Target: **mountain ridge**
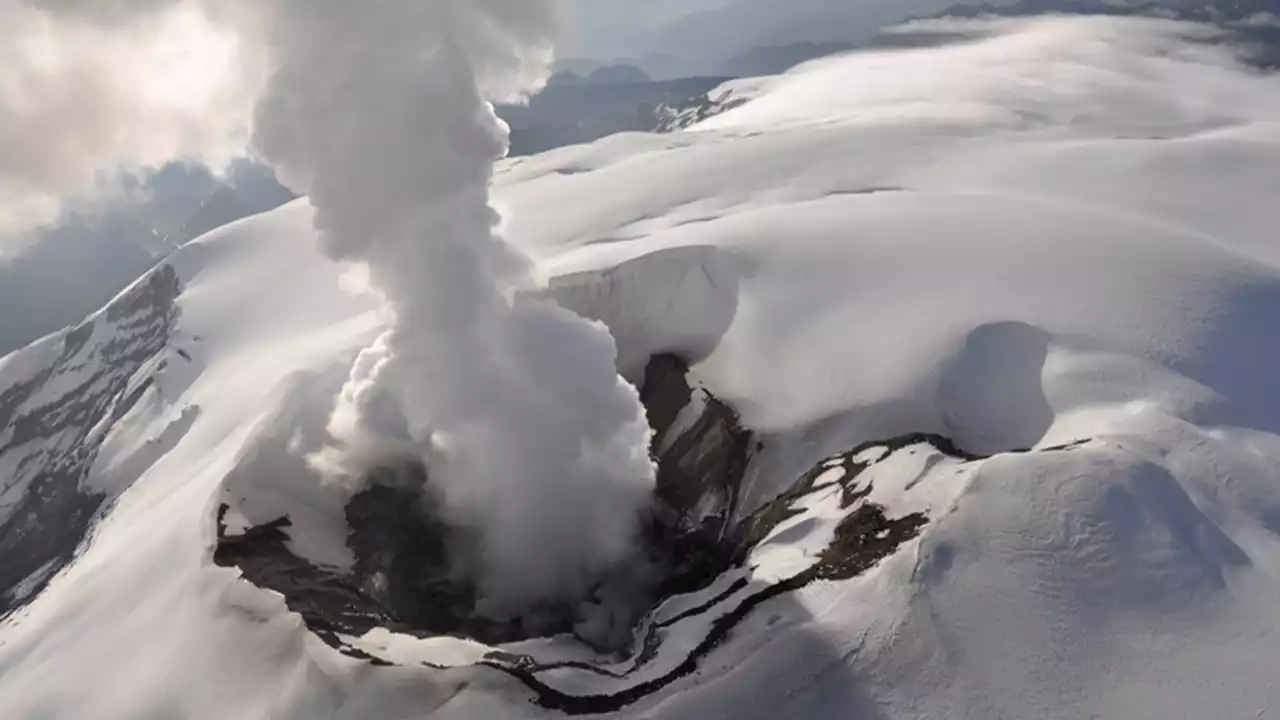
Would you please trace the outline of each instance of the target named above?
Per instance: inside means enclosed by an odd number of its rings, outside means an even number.
[[[627,133],[499,163],[492,184],[505,235],[534,260],[542,284],[515,292],[510,302],[552,302],[611,331],[619,375],[642,388],[668,508],[652,542],[730,550],[667,578],[652,607],[629,608],[619,587],[656,581],[635,562],[618,569],[621,585],[602,582],[570,631],[557,621],[508,638],[452,626],[409,632],[416,589],[439,580],[402,548],[433,545],[424,500],[328,480],[314,459],[333,443],[328,421],[357,356],[389,322],[360,268],[334,264],[317,249],[314,212],[304,198],[217,229],[168,254],[162,266],[86,321],[0,360],[0,478],[20,477],[2,504],[0,590],[12,611],[0,623],[0,715],[11,717],[549,718],[607,712],[621,718],[925,717],[1241,717],[1280,703],[1270,676],[1280,559],[1280,425],[1275,318],[1280,312],[1280,271],[1271,188],[1280,185],[1280,77],[1241,63],[1229,47],[1186,39],[1188,25],[1144,18],[1051,18],[958,22],[966,41],[856,52],[809,63],[787,75],[730,81],[717,111],[667,133]],[[300,588],[283,586],[249,568],[273,557]],[[28,528],[69,533],[46,541]],[[622,644],[599,641],[622,626]],[[506,617],[539,619],[536,607]]]

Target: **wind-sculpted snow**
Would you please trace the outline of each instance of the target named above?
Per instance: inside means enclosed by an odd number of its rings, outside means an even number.
[[[187,353],[167,349],[177,312],[174,302],[180,289],[173,269],[162,265],[115,300],[104,311],[75,327],[0,362],[0,465],[5,471],[0,478],[0,596],[0,615],[33,600],[57,571],[74,557],[107,495],[88,484],[90,470],[113,426],[139,403],[168,363],[192,362]]]
[[[680,247],[653,253],[622,264],[603,273],[585,272],[553,278],[545,294],[563,307],[590,319],[603,322],[617,340],[620,354],[616,363],[626,378],[640,380],[652,356],[670,353],[698,362],[711,354],[734,321],[739,301],[739,272],[731,255],[714,247]],[[656,295],[664,299],[660,304],[651,299]]]
[[[989,459],[964,451],[942,436],[916,434],[866,443],[822,462],[796,480],[784,494],[754,511],[743,512],[741,487],[749,453],[763,446],[712,396],[690,405],[700,418],[682,429],[662,405],[694,402],[684,363],[665,355],[649,363],[643,395],[659,429],[654,446],[659,465],[659,495],[670,516],[665,527],[647,535],[651,551],[668,552],[668,573],[652,608],[634,621],[629,642],[607,653],[590,645],[570,627],[498,627],[467,612],[474,592],[448,573],[448,527],[409,509],[422,504],[414,494],[431,480],[402,483],[388,477],[352,500],[346,510],[350,546],[357,556],[354,576],[312,565],[289,549],[291,520],[286,516],[260,526],[228,530],[229,504],[219,508],[217,562],[243,570],[248,580],[281,592],[314,632],[339,651],[384,667],[404,664],[434,668],[489,668],[512,676],[532,692],[535,704],[571,715],[609,714],[650,700],[691,675],[734,633],[759,634],[761,628],[741,628],[755,614],[815,583],[833,583],[857,579],[920,535],[941,496],[954,495]],[[1046,455],[1075,451],[1089,443],[1082,441],[1036,451]],[[254,500],[233,493],[228,499],[242,505]],[[411,595],[395,595],[407,583],[414,585]]]
[[[693,406],[700,419],[681,429],[668,416],[654,442],[662,513],[645,537],[656,566],[666,573],[649,610],[632,621],[629,642],[605,652],[570,624],[559,626],[548,616],[539,625],[500,625],[474,613],[475,589],[450,570],[451,530],[446,522],[421,515],[421,487],[431,488],[430,477],[407,481],[388,474],[351,500],[345,510],[349,546],[357,557],[352,575],[313,565],[290,549],[291,520],[287,515],[262,525],[229,529],[228,516],[252,510],[254,499],[235,491],[219,509],[217,563],[240,569],[250,581],[279,592],[325,642],[351,656],[385,666],[406,662],[431,668],[486,667],[508,674],[532,691],[537,705],[575,715],[609,713],[639,703],[690,675],[749,616],[778,598],[816,583],[856,579],[917,536],[928,521],[928,502],[908,502],[901,515],[875,502],[876,485],[862,476],[900,453],[929,456],[923,467],[908,464],[904,473],[887,479],[899,488],[956,472],[967,473],[979,459],[938,436],[914,435],[864,445],[822,463],[798,479],[787,492],[760,509],[740,515],[746,461],[759,444],[724,404],[709,396]],[[693,401],[684,363],[662,355],[649,364],[643,395],[650,410]],[[454,643],[468,647],[469,660],[461,661]]]
[[[388,327],[362,267],[338,268],[316,252],[311,209],[303,202],[214,232],[170,258],[181,283],[179,340],[155,389],[111,425],[82,486],[110,496],[75,562],[36,552],[15,593],[33,599],[0,624],[0,716],[64,718],[555,718],[570,713],[668,720],[810,718],[1265,718],[1280,702],[1275,675],[1280,579],[1280,338],[1280,258],[1275,241],[1275,188],[1280,186],[1280,82],[1240,60],[1215,29],[1154,20],[1059,18],[979,22],[940,42],[847,55],[735,86],[750,102],[672,134],[631,134],[500,163],[492,191],[509,222],[502,232],[532,258],[549,288],[530,288],[608,326],[655,429],[662,511],[647,519],[643,546],[659,561],[635,565],[643,593],[623,593],[605,576],[573,608],[543,607],[497,627],[477,621],[468,592],[437,564],[443,547],[419,496],[398,495],[394,472],[366,493],[322,482],[309,458],[332,442],[327,421],[355,356]],[[62,397],[98,397],[75,372],[34,382],[63,355],[59,336],[3,361],[1,392],[22,393],[22,414]],[[28,451],[5,438],[4,477]],[[431,487],[430,465],[391,467]],[[64,413],[54,403],[50,417],[94,421],[112,412]],[[676,357],[636,367],[661,351]]]

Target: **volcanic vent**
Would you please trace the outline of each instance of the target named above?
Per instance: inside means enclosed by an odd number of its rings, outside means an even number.
[[[643,555],[623,571],[601,574],[585,596],[558,603],[540,603],[503,619],[484,613],[474,576],[469,574],[476,540],[468,529],[450,524],[441,511],[427,469],[417,462],[371,471],[364,488],[346,504],[347,545],[356,559],[351,572],[340,574],[314,566],[289,550],[289,516],[238,533],[227,531],[227,504],[219,509],[219,543],[214,557],[220,565],[239,567],[251,582],[281,592],[314,628],[333,641],[332,631],[354,636],[377,626],[418,636],[457,636],[492,644],[559,635],[574,635],[598,648],[627,640],[634,625],[662,598],[700,590],[745,558],[748,539],[744,524],[734,528],[731,517],[750,452],[758,445],[752,433],[742,428],[733,410],[708,394],[698,401],[686,380],[687,365],[676,357],[663,355],[650,362],[642,396],[655,428],[654,454],[659,466],[658,496],[640,531]],[[687,423],[669,439],[677,420]]]
[[[643,560],[597,578],[582,598],[533,605],[503,618],[487,612],[466,564],[474,540],[465,529],[450,526],[433,508],[430,476],[420,465],[381,469],[343,509],[354,564],[346,571],[318,566],[291,550],[289,516],[234,532],[226,521],[230,505],[219,507],[217,564],[238,568],[249,582],[281,593],[312,631],[339,651],[380,664],[399,663],[362,640],[374,629],[412,638],[454,638],[486,648],[465,664],[492,668],[512,676],[530,688],[539,704],[571,713],[603,713],[631,704],[688,674],[761,604],[819,581],[858,577],[918,535],[929,521],[925,511],[893,512],[873,501],[874,482],[887,473],[936,472],[962,472],[982,461],[941,437],[922,434],[865,444],[822,462],[774,500],[756,508],[744,508],[743,489],[751,456],[763,448],[762,440],[741,425],[733,409],[709,393],[689,387],[686,362],[664,354],[649,361],[641,395],[655,430],[654,454],[659,466],[656,500],[642,531]],[[603,688],[590,694],[559,689],[563,673],[579,673]],[[668,643],[669,638],[693,636],[697,642]],[[438,666],[458,666],[456,656]],[[776,564],[779,553],[792,559]]]

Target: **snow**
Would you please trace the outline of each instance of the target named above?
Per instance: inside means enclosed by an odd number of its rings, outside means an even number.
[[[918,539],[856,580],[817,583],[759,606],[693,673],[618,717],[1200,718],[1265,716],[1280,705],[1275,673],[1280,582],[1280,340],[1280,255],[1272,197],[1280,182],[1280,78],[1237,66],[1222,47],[1183,39],[1205,31],[1159,21],[1084,18],[996,22],[971,42],[843,56],[748,86],[754,101],[671,136],[622,135],[505,164],[496,182],[509,236],[536,257],[555,297],[613,330],[629,375],[654,350],[686,352],[698,383],[734,405],[767,442],[752,466],[752,498],[763,504],[821,460],[866,442],[915,431],[943,433],[975,453],[1039,449],[966,464],[918,446],[881,459],[863,478],[892,513],[927,512],[931,521]],[[406,664],[385,669],[339,655],[307,632],[280,599],[211,564],[215,506],[229,498],[250,524],[297,512],[292,544],[303,556],[341,567],[340,491],[311,484],[302,453],[352,358],[386,326],[375,299],[352,292],[349,271],[320,258],[303,202],[217,230],[172,257],[183,284],[176,344],[192,354],[190,368],[168,355],[171,377],[113,427],[89,483],[114,499],[87,548],[31,605],[0,624],[0,717],[545,717],[521,686],[489,668],[433,669],[415,663],[466,665],[480,650],[464,644],[373,635],[359,641]],[[755,581],[787,575],[830,536],[833,496],[814,494],[808,516],[774,530]],[[0,389],[31,376],[59,354],[54,338],[0,361]],[[714,615],[697,615],[671,627],[655,674],[697,643]],[[561,670],[547,678],[594,693],[617,684]]]
[[[652,356],[661,353],[675,353],[692,361],[699,361],[709,356],[734,320],[738,301],[738,277],[732,256],[714,247],[685,246],[637,258],[602,273],[587,272],[556,277],[551,280],[548,295],[563,307],[586,317],[605,323],[617,337],[625,337],[617,363],[624,376],[637,383],[643,380],[643,370]]]

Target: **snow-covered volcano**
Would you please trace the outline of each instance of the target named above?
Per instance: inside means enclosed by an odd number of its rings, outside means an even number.
[[[386,325],[357,268],[338,267],[317,254],[309,207],[301,203],[225,227],[187,246],[86,322],[0,360],[0,667],[2,718],[484,718],[586,715],[657,718],[1152,718],[1265,717],[1280,706],[1272,668],[1280,654],[1280,410],[1280,258],[1274,190],[1280,187],[1280,79],[1245,66],[1205,28],[1164,21],[1078,18],[949,25],[938,44],[831,58],[781,77],[736,82],[714,94],[734,106],[677,133],[624,135],[501,164],[495,190],[513,240],[537,258],[550,297],[612,330],[623,375],[644,387],[666,507],[653,547],[676,548],[648,598],[597,596],[599,615],[499,632],[465,625],[466,607],[434,633],[421,631],[449,583],[427,585],[425,621],[413,621],[389,593],[405,584],[389,505],[324,482],[310,464],[352,360]],[[598,644],[595,622],[616,629],[621,614],[622,641]]]

